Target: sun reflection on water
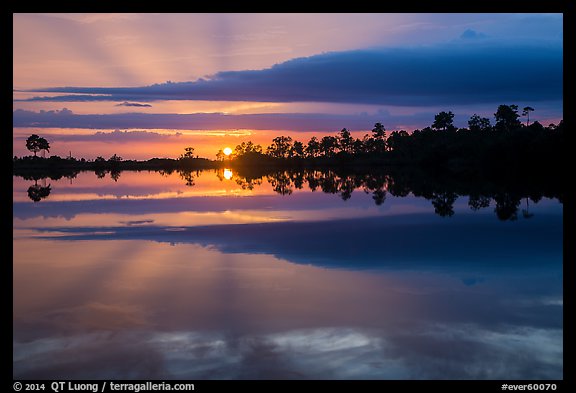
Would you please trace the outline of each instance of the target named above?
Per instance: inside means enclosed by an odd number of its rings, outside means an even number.
[[[231,169],[225,168],[223,174],[224,178],[228,180],[229,180],[233,177],[233,173]]]

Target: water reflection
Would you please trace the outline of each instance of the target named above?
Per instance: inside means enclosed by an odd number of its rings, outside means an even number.
[[[30,186],[27,191],[28,197],[34,202],[38,202],[45,198],[49,196],[51,192],[51,186],[49,183],[46,187],[46,182],[43,178],[43,185],[39,185],[35,180],[35,184]]]
[[[389,173],[357,174],[300,170],[262,174],[231,171],[229,180],[223,171],[122,172],[120,178],[83,173],[52,180],[14,178],[13,234],[13,378],[22,379],[375,379],[562,379],[563,373],[562,207],[554,191],[525,187],[415,181],[417,177]],[[26,191],[32,181],[39,187],[50,187],[52,192],[39,203],[31,202]]]
[[[226,180],[230,180],[233,176],[233,173],[231,169],[225,168],[223,171],[223,176]]]
[[[293,195],[294,190],[302,190],[306,186],[311,191],[320,190],[325,193],[339,195],[343,201],[348,201],[356,190],[361,190],[370,195],[377,206],[384,205],[388,193],[396,197],[405,197],[411,194],[430,201],[435,213],[441,217],[451,217],[455,214],[454,204],[459,197],[467,196],[470,209],[476,211],[487,208],[494,202],[494,212],[499,221],[518,220],[518,211],[523,198],[526,203],[526,208],[522,210],[522,218],[531,218],[535,214],[529,211],[529,199],[535,204],[544,197],[554,197],[561,201],[561,193],[554,191],[543,191],[520,187],[504,190],[500,187],[471,182],[464,183],[456,181],[436,185],[419,177],[407,177],[403,172],[397,173],[374,172],[357,174],[339,174],[330,170],[303,170],[279,171],[263,175],[247,172],[234,174],[231,168],[223,168],[215,171],[216,176],[220,182],[233,180],[243,190],[253,190],[261,186],[265,180],[274,192],[283,196]],[[157,173],[168,178],[175,171],[188,187],[195,187],[195,180],[204,171],[196,170],[164,170]],[[29,188],[29,198],[36,202],[47,197],[52,190],[40,187],[36,184]],[[116,170],[110,170],[110,178],[117,182],[121,172]],[[107,171],[95,171],[97,179],[103,179]],[[66,178],[75,178],[78,173],[74,173]]]
[[[195,185],[194,181],[196,176],[198,175],[198,171],[197,170],[195,174],[194,171],[187,170],[181,170],[183,171],[178,171],[180,177],[185,181],[185,185],[189,187],[191,187]]]
[[[553,379],[562,378],[562,279],[558,265],[542,265],[528,269],[500,262],[501,267],[493,271],[462,266],[435,273],[429,268],[442,262],[429,261],[429,267],[408,265],[402,271],[376,274],[291,264],[264,254],[227,254],[194,245],[172,245],[142,241],[72,242],[27,240],[25,245],[16,243],[14,286],[14,377],[19,378],[209,378],[464,379]],[[59,252],[47,259],[45,249]]]
[[[38,349],[38,343],[18,343],[14,349],[18,354],[34,348],[34,363],[40,370],[30,367],[30,358],[27,371],[23,366],[26,362],[16,359],[15,365],[25,379],[26,371],[37,378],[80,379],[104,378],[167,379],[173,378],[216,379],[495,379],[526,379],[528,369],[533,380],[563,377],[554,370],[561,368],[562,349],[557,330],[535,329],[490,331],[476,325],[434,325],[425,330],[389,332],[374,329],[336,328],[303,329],[260,335],[235,337],[222,332],[181,331],[171,332],[143,332],[116,335],[94,334],[57,338]],[[541,347],[540,358],[547,359],[543,362],[534,357],[533,345]],[[81,356],[86,353],[93,353],[91,357]],[[486,367],[490,362],[496,367]],[[454,346],[447,352],[446,346]]]
[[[252,223],[247,219],[239,228],[238,221],[230,224],[166,226],[155,223],[143,226],[66,226],[35,228],[45,238],[71,241],[124,239],[129,240],[148,240],[173,244],[199,244],[216,249],[224,253],[251,253],[272,255],[292,262],[350,269],[401,269],[405,267],[456,271],[460,268],[475,269],[482,273],[498,271],[519,266],[537,266],[543,260],[559,269],[558,253],[562,247],[562,221],[560,216],[544,216],[534,225],[521,225],[512,230],[507,226],[499,225],[490,217],[483,215],[474,218],[463,216],[450,222],[439,221],[427,213],[381,217],[368,217],[297,222],[285,220]],[[526,239],[541,238],[542,241],[527,243]]]

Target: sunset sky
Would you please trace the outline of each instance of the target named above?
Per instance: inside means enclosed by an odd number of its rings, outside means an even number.
[[[117,154],[127,159],[146,159],[154,157],[177,157],[188,146],[194,146],[198,155],[213,159],[219,149],[249,140],[266,146],[274,136],[287,135],[307,143],[311,136],[333,134],[346,126],[358,137],[371,130],[375,122],[382,122],[388,130],[411,130],[431,125],[437,112],[448,109],[455,113],[455,124],[463,128],[474,112],[492,120],[498,104],[514,104],[536,108],[530,117],[546,125],[562,120],[563,14],[13,14],[14,155],[26,155],[25,138],[35,132],[51,142],[51,154],[90,158]]]

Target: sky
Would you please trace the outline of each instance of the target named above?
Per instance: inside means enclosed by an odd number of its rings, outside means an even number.
[[[463,128],[474,112],[491,119],[500,103],[534,107],[531,118],[547,125],[562,120],[563,14],[425,14],[13,14],[13,154],[26,156],[25,138],[34,132],[47,138],[51,145],[50,154],[90,158],[117,154],[128,159],[146,159],[154,157],[177,157],[188,146],[194,146],[198,155],[214,159],[217,150],[249,140],[267,146],[276,135],[289,135],[306,143],[312,137],[334,134],[346,126],[358,138],[371,130],[375,122],[382,122],[387,130],[413,130],[431,125],[437,112],[450,110],[455,113],[455,124]]]

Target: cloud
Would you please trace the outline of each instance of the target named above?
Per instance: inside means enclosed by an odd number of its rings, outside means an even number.
[[[315,113],[281,113],[233,115],[218,113],[173,114],[122,113],[116,114],[69,114],[63,117],[60,111],[44,111],[36,112],[19,109],[13,112],[13,127],[62,128],[84,128],[95,129],[118,128],[179,129],[192,130],[225,129],[281,130],[300,131],[318,131],[333,132],[338,131],[345,127],[351,130],[371,130],[375,122],[382,122],[390,129],[395,129],[397,125],[431,124],[434,118],[434,112],[419,112],[409,115],[391,115],[385,112],[342,115]]]
[[[121,106],[132,107],[152,107],[152,105],[148,104],[137,103],[124,101],[125,102],[114,105],[117,107]]]
[[[460,37],[461,38],[467,40],[476,39],[480,39],[488,37],[483,33],[475,32],[477,31],[470,29],[468,29],[464,31]]]
[[[44,116],[68,116],[73,114],[73,112],[66,108],[64,108],[60,110],[47,110],[49,111],[44,110],[40,110],[37,114]]]
[[[128,226],[138,225],[142,225],[154,223],[154,220],[150,220],[134,220],[124,221],[120,221],[121,224],[124,224]]]
[[[126,130],[122,131],[117,129],[111,132],[105,132],[99,131],[93,134],[86,135],[78,134],[60,134],[52,136],[53,141],[64,141],[68,142],[77,141],[88,142],[121,143],[129,143],[139,141],[158,141],[181,136],[181,133],[169,134],[163,134],[155,132],[139,130],[133,131],[128,131]]]
[[[27,101],[103,101],[114,100],[137,101],[172,100],[213,100],[273,102],[323,102],[421,106],[436,104],[464,104],[493,102],[558,100],[562,98],[562,46],[557,44],[504,44],[491,40],[474,40],[474,45],[457,43],[432,46],[370,49],[326,53],[294,59],[260,70],[226,71],[191,82],[170,82],[138,87],[62,87],[34,90],[38,92],[71,94],[57,97],[32,97]],[[468,29],[463,35],[467,42],[472,38],[480,38],[482,34]]]

